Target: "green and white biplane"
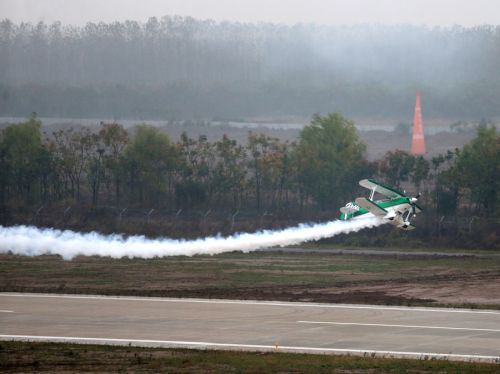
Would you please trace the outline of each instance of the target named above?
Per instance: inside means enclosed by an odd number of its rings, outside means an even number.
[[[356,198],[354,202],[350,202],[340,209],[341,212],[340,219],[345,220],[357,219],[375,216],[385,220],[403,230],[411,230],[415,228],[410,222],[413,217],[422,210],[416,203],[420,195],[419,193],[416,197],[408,197],[403,193],[393,188],[386,186],[371,179],[364,179],[359,182],[360,185],[370,190],[370,194],[369,198],[362,197]],[[383,195],[384,199],[374,200],[376,194]]]

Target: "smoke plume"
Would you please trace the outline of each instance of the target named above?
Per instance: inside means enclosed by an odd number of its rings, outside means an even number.
[[[158,239],[148,239],[143,236],[102,235],[94,232],[88,233],[79,233],[68,230],[42,229],[31,226],[0,227],[0,253],[10,253],[29,256],[35,256],[45,254],[54,254],[59,255],[68,260],[80,255],[91,256],[107,256],[115,258],[127,257],[148,258],[183,255],[190,256],[201,254],[213,255],[225,252],[238,251],[247,252],[270,247],[278,246],[282,247],[330,237],[343,233],[357,232],[362,229],[381,225],[383,221],[377,218],[369,218],[351,221],[341,221],[337,220],[319,224],[302,224],[296,227],[273,231],[267,230],[254,233],[241,233],[226,237],[216,236],[191,240],[162,238]]]

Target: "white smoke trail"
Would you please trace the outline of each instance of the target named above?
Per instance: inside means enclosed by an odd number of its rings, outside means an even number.
[[[57,254],[68,260],[80,255],[93,256],[91,255],[108,256],[115,258],[128,257],[147,258],[182,255],[190,256],[198,254],[215,254],[233,251],[247,252],[275,246],[287,246],[334,236],[338,234],[354,232],[367,228],[382,225],[383,221],[377,218],[368,218],[352,221],[341,221],[337,220],[325,223],[308,225],[304,224],[294,227],[276,231],[266,230],[254,233],[241,233],[226,237],[217,236],[190,240],[176,240],[167,238],[155,239],[148,239],[143,236],[102,235],[94,232],[88,233],[79,233],[68,230],[42,229],[31,226],[0,227],[0,254],[9,252],[20,255],[35,256],[45,254]]]

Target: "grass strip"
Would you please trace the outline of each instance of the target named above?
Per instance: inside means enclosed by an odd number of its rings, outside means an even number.
[[[44,371],[53,373],[82,372],[124,372],[147,373],[165,372],[188,373],[263,373],[267,372],[322,373],[338,372],[347,373],[499,373],[500,366],[496,364],[457,362],[438,360],[391,359],[381,358],[287,353],[263,353],[205,350],[171,349],[56,343],[4,341],[0,343],[0,372],[20,373]]]

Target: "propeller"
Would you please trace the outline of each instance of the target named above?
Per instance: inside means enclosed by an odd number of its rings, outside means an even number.
[[[419,192],[416,196],[410,199],[410,204],[412,207],[412,214],[414,218],[416,215],[416,203],[421,195]]]

